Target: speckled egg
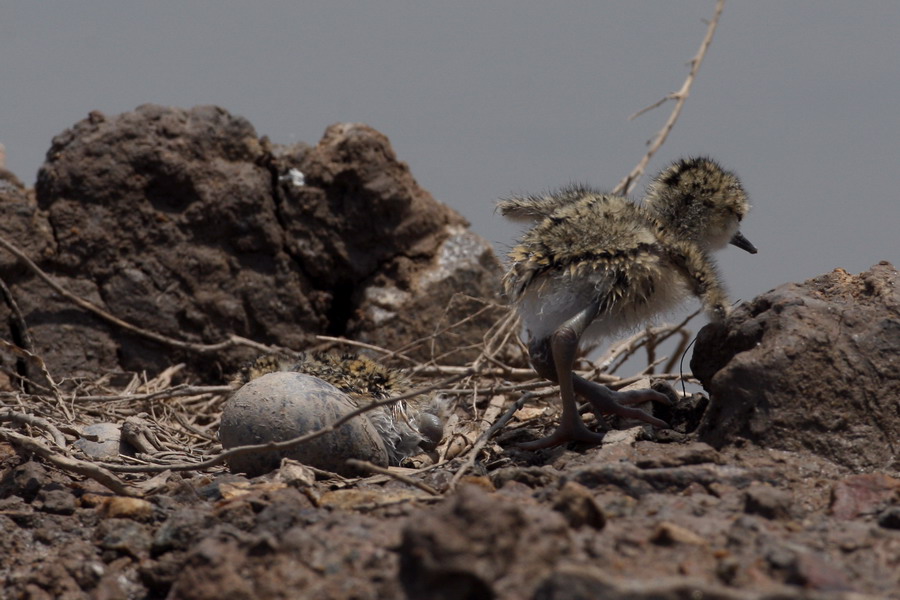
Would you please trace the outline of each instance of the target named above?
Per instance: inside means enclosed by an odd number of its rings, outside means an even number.
[[[346,394],[319,378],[300,373],[279,371],[267,374],[247,382],[225,402],[219,433],[220,441],[225,449],[291,439],[321,429],[357,408],[357,404]],[[352,419],[335,431],[288,450],[240,455],[229,460],[230,470],[256,476],[276,469],[284,456],[311,466],[345,475],[356,474],[346,464],[346,460],[352,458],[366,460],[381,466],[388,466],[388,453],[382,439],[368,418],[363,414]]]

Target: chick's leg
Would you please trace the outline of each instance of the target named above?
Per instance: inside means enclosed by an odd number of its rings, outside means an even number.
[[[576,392],[587,400],[595,413],[614,414],[643,421],[658,427],[669,427],[665,422],[629,405],[651,401],[669,403],[664,395],[651,390],[616,392],[574,374],[573,369],[580,337],[596,316],[599,309],[599,302],[591,305],[564,323],[548,338],[533,341],[529,349],[533,366],[540,375],[559,384],[562,404],[562,413],[559,426],[551,435],[534,441],[520,444],[522,449],[533,450],[551,447],[572,441],[577,441],[595,444],[601,443],[603,436],[588,429],[581,420],[575,398]]]
[[[553,434],[542,439],[520,444],[521,449],[532,450],[551,447],[571,441],[578,441],[599,444],[602,440],[603,435],[591,431],[583,424],[576,405],[573,372],[573,368],[580,337],[599,311],[599,303],[594,303],[564,323],[549,338],[533,341],[530,347],[532,362],[537,372],[542,376],[559,384],[562,404],[562,413],[559,426]]]

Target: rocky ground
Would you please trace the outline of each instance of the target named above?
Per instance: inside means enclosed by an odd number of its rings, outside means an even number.
[[[383,135],[362,125],[333,125],[316,146],[279,147],[257,136],[248,122],[211,106],[185,110],[148,106],[112,118],[96,113],[55,139],[34,191],[0,171],[0,266],[5,330],[0,341],[0,598],[246,598],[823,599],[900,598],[900,290],[897,271],[886,262],[856,276],[839,270],[802,283],[787,284],[740,305],[724,323],[700,331],[691,367],[706,393],[682,397],[663,415],[675,429],[658,431],[603,421],[605,444],[525,453],[515,443],[541,435],[557,418],[553,390],[532,379],[495,291],[500,267],[488,244],[467,230],[466,220],[422,191]],[[221,451],[215,436],[229,378],[243,361],[264,351],[351,343],[395,350],[389,361],[419,368],[416,383],[438,385],[453,400],[443,442],[436,452],[389,471],[345,478],[287,461],[275,472],[249,479],[220,465],[191,467]],[[90,454],[87,424],[106,422],[122,433],[110,459]],[[618,388],[631,382],[595,368],[591,375]],[[514,411],[524,391],[532,400]]]

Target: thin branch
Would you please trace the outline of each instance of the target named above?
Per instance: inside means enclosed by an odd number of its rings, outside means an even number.
[[[0,293],[11,312],[12,322],[14,327],[18,332],[21,339],[17,342],[27,351],[33,352],[34,345],[24,318],[18,305],[11,291],[1,277],[0,280]]]
[[[66,456],[51,449],[38,440],[0,427],[0,439],[23,448],[40,456],[55,466],[68,472],[72,472],[92,479],[103,485],[118,495],[129,496],[138,496],[139,492],[121,481],[111,472],[98,465]]]
[[[458,482],[467,471],[473,467],[481,450],[496,433],[507,424],[515,413],[524,406],[525,402],[534,397],[530,391],[521,396],[518,400],[511,404],[510,408],[487,430],[480,435],[468,452],[468,457],[466,461],[452,477],[449,488],[453,489]]]
[[[388,358],[397,357],[411,363],[416,363],[416,360],[398,351],[389,350],[380,346],[341,337],[336,337],[324,335],[316,335],[315,338],[319,341],[337,343],[353,347],[357,347],[374,351],[384,355]]]
[[[613,191],[614,194],[629,194],[644,172],[651,159],[667,139],[679,116],[690,93],[691,88],[711,42],[724,6],[724,0],[718,0],[715,9],[714,15],[708,26],[706,33],[698,52],[691,61],[690,71],[680,90],[672,93],[650,106],[637,112],[629,118],[633,119],[663,104],[666,100],[675,100],[676,104],[668,119],[651,143],[647,152],[638,164],[616,187]]]
[[[96,401],[106,402],[121,401],[125,400],[130,402],[137,401],[200,395],[209,394],[224,394],[232,392],[237,388],[225,385],[213,386],[191,386],[182,384],[173,387],[149,393],[137,393],[114,395],[105,395],[83,396],[73,397],[73,401],[77,401],[80,403]]]
[[[0,236],[0,246],[18,258],[23,264],[57,293],[70,302],[107,322],[132,333],[164,345],[201,354],[209,354],[218,352],[234,346],[247,346],[263,352],[273,352],[278,349],[236,335],[231,335],[226,339],[220,342],[212,344],[204,344],[188,342],[169,337],[137,326],[127,322],[111,314],[93,303],[78,296],[66,290],[36,264],[19,248]]]
[[[16,412],[10,409],[0,411],[0,423],[8,421],[27,425],[39,428],[50,434],[57,446],[64,449],[66,446],[66,441],[64,436],[59,429],[47,420],[43,418],[32,415]]]
[[[433,496],[440,496],[441,494],[436,489],[425,483],[383,467],[378,466],[368,461],[353,459],[349,459],[345,462],[350,466],[369,472],[387,476],[422,490]]]
[[[45,363],[41,357],[26,349],[22,348],[3,339],[0,339],[0,347],[14,354],[22,359],[29,365],[37,367],[44,379],[43,385],[33,381],[30,379],[18,374],[13,374],[28,384],[37,388],[46,390],[51,392],[59,403],[62,399],[62,395],[56,383],[50,374]]]

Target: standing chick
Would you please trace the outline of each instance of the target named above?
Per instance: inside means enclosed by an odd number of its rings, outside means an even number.
[[[737,177],[706,157],[680,160],[661,172],[650,185],[642,207],[623,197],[605,194],[578,185],[544,196],[516,197],[501,201],[498,206],[502,215],[535,223],[509,255],[512,263],[503,281],[505,292],[517,310],[528,332],[530,360],[539,375],[559,384],[563,410],[559,427],[551,436],[521,445],[527,449],[545,448],[571,441],[599,443],[603,436],[589,430],[578,415],[575,394],[589,402],[595,414],[607,413],[637,419],[661,428],[668,424],[630,405],[652,401],[667,403],[665,396],[651,390],[616,392],[572,373],[580,339],[595,339],[633,328],[660,313],[671,310],[691,295],[699,297],[711,319],[722,319],[728,311],[728,300],[710,253],[731,243],[753,254],[757,250],[737,229],[749,209],[747,196]]]

